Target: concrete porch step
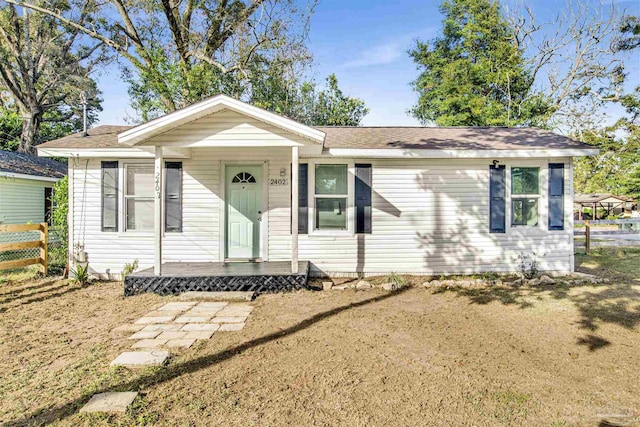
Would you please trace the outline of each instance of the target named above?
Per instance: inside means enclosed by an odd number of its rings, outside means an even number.
[[[180,293],[179,299],[183,300],[196,301],[252,301],[256,295],[256,292],[250,291],[245,292],[243,291],[192,291],[188,292]]]

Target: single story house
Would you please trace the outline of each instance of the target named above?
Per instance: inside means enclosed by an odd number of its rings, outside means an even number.
[[[219,95],[137,126],[103,126],[39,145],[39,156],[67,156],[70,180],[70,248],[82,248],[95,275],[119,274],[125,264],[138,258],[140,267],[158,278],[181,262],[186,270],[196,263],[241,261],[269,263],[280,262],[296,274],[302,261],[308,262],[311,275],[441,274],[519,271],[519,256],[536,256],[540,270],[562,273],[573,271],[573,157],[597,154],[592,147],[544,130],[528,128],[476,127],[311,127],[223,95]]]
[[[51,200],[54,184],[67,174],[67,165],[52,159],[43,158],[29,154],[0,150],[0,224],[38,223],[51,221]]]

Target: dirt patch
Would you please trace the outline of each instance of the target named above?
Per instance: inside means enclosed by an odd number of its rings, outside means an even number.
[[[245,330],[219,334],[175,355],[167,367],[142,371],[108,368],[108,363],[130,345],[124,333],[110,333],[114,327],[131,321],[170,299],[147,294],[123,299],[121,283],[103,283],[83,288],[61,282],[35,282],[0,294],[0,300],[10,297],[0,318],[0,375],[0,420],[10,426],[49,423],[64,425],[409,425],[467,425],[596,425],[604,419],[629,420],[640,417],[640,385],[636,379],[640,368],[640,284],[625,282],[553,289],[449,290],[436,292],[419,287],[391,293],[379,290],[361,291],[302,292],[259,296]],[[141,391],[142,397],[125,416],[79,415],[76,410],[98,391]],[[57,288],[42,296],[16,297],[23,293],[30,294],[49,288]]]

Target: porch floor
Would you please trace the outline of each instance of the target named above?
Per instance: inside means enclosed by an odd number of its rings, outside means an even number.
[[[124,295],[131,295],[147,292],[151,292],[163,295],[169,295],[192,291],[253,291],[258,293],[288,291],[307,288],[307,282],[309,266],[309,261],[299,261],[298,266],[298,273],[291,273],[291,261],[272,261],[270,262],[212,262],[206,263],[178,262],[162,263],[162,275],[155,275],[152,268],[141,270],[133,273],[125,278],[124,289]]]

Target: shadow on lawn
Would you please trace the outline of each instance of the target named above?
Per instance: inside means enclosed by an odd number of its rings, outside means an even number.
[[[315,315],[283,330],[259,337],[212,355],[205,356],[174,365],[170,365],[146,374],[134,380],[107,388],[86,393],[73,401],[43,411],[39,411],[21,420],[6,422],[2,427],[12,427],[32,425],[41,425],[64,419],[72,415],[95,394],[106,392],[139,390],[165,382],[185,374],[196,372],[222,362],[255,347],[260,346],[304,330],[325,319],[339,314],[345,311],[381,301],[399,295],[410,288],[403,288],[394,292],[341,306]]]
[[[446,289],[439,289],[435,292],[453,292],[460,296],[468,298],[472,304],[487,304],[495,301],[505,305],[515,305],[523,309],[533,307],[536,302],[546,297],[550,297],[557,300],[567,300],[577,308],[580,315],[579,328],[594,332],[598,329],[598,322],[602,322],[614,324],[630,329],[640,325],[640,292],[637,285],[617,283],[578,285],[561,282],[557,284],[532,287],[492,287],[473,289],[458,287]],[[588,335],[578,339],[577,344],[587,346],[591,352],[611,344],[608,340],[594,335]],[[579,292],[571,292],[576,288],[581,288]]]
[[[87,286],[80,285],[70,282],[64,282],[58,285],[51,286],[59,281],[59,279],[47,281],[37,285],[13,290],[0,294],[4,298],[0,299],[0,314],[12,308],[30,304],[47,300],[52,298],[56,298],[66,294],[80,290]],[[35,290],[35,292],[28,292]]]

